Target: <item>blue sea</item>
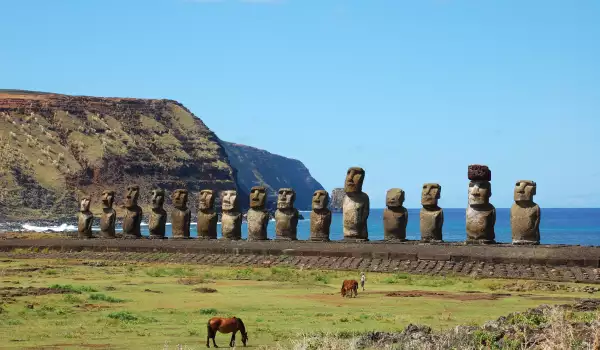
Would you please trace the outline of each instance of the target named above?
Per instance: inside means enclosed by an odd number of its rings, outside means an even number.
[[[584,209],[564,209],[542,208],[542,215],[540,227],[542,244],[561,244],[595,246],[600,246],[600,208]],[[444,216],[443,237],[444,241],[464,241],[466,236],[465,229],[465,209],[444,209]],[[495,227],[496,235],[496,241],[511,243],[510,215],[508,208],[497,208],[497,218]],[[368,220],[369,234],[370,240],[383,240],[383,209],[372,209]],[[409,209],[409,220],[407,230],[407,240],[420,240],[419,225],[419,209]],[[343,238],[342,229],[342,213],[333,213],[330,238],[335,241]],[[310,211],[301,211],[305,219],[298,222],[298,239],[305,240],[309,238],[310,232]],[[71,231],[77,229],[71,225],[62,225],[58,227],[39,227],[28,225],[23,225],[24,229],[39,231]],[[268,237],[275,238],[275,223],[272,219],[268,227]],[[247,224],[243,222],[242,233],[243,238],[247,238]],[[191,235],[196,237],[196,225],[192,222],[191,229]],[[143,234],[148,235],[147,224],[143,223],[142,228]],[[167,223],[167,236],[171,236],[171,226]],[[220,235],[220,223],[218,229]],[[100,230],[97,226],[94,230]],[[118,232],[121,227],[117,227]]]

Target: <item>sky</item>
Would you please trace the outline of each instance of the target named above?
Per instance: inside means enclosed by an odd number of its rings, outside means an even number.
[[[438,182],[442,187],[440,206],[459,209],[467,206],[468,164],[487,164],[492,171],[492,203],[499,208],[512,206],[515,181],[522,179],[537,181],[536,203],[543,207],[600,207],[600,49],[600,1],[592,0],[225,0],[0,0],[0,88],[26,89],[77,95],[174,99],[184,104],[223,140],[246,144],[301,161],[327,190],[342,186],[347,168],[358,165],[367,171],[363,190],[369,194],[372,208],[384,207],[386,190],[398,187],[406,191],[405,207],[420,208],[420,191],[424,182]]]

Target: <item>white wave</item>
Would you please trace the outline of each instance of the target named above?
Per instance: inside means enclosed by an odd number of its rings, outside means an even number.
[[[43,232],[51,231],[53,232],[57,232],[76,231],[77,227],[73,225],[62,224],[59,226],[38,226],[27,224],[23,224],[22,226],[24,230],[28,231]]]

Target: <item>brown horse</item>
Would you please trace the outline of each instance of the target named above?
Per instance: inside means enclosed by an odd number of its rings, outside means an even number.
[[[354,295],[355,298],[357,296],[358,284],[359,283],[355,280],[344,280],[341,289],[341,294],[344,298],[349,291],[351,297]]]
[[[230,342],[229,346],[234,348],[235,344],[235,337],[238,330],[239,330],[242,336],[242,342],[245,348],[248,338],[248,336],[244,324],[240,318],[234,317],[229,318],[213,317],[208,321],[207,328],[207,339],[206,346],[210,349],[209,341],[212,337],[213,345],[215,348],[219,348],[215,342],[215,339],[217,331],[224,334],[229,333],[233,333]]]

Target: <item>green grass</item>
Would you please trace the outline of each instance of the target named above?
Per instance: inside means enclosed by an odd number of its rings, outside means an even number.
[[[113,312],[107,315],[109,316],[107,317],[118,320],[125,322],[128,322],[137,321],[138,317],[127,311],[121,311],[117,312]]]
[[[111,303],[122,303],[126,301],[125,299],[121,299],[105,295],[106,294],[99,293],[97,294],[92,294],[89,296],[89,300],[98,301],[105,301]]]
[[[49,288],[53,289],[57,289],[66,290],[75,293],[80,294],[84,292],[97,292],[97,290],[89,286],[76,286],[69,284],[63,284],[65,285],[58,284],[54,284],[49,287]]]
[[[20,267],[46,267],[37,271],[2,276],[2,284],[29,287],[64,289],[71,293],[16,297],[14,302],[3,303],[0,318],[0,337],[3,349],[14,349],[55,346],[62,349],[73,349],[104,345],[127,349],[162,349],[167,341],[172,349],[179,343],[195,349],[203,347],[207,320],[214,316],[242,318],[248,329],[251,346],[271,345],[277,342],[285,342],[303,331],[332,333],[350,335],[370,330],[397,331],[409,324],[426,324],[436,330],[447,329],[463,324],[481,324],[497,317],[543,304],[566,303],[565,297],[591,297],[586,293],[534,291],[513,293],[508,297],[491,300],[461,300],[457,297],[503,292],[503,286],[514,281],[450,277],[419,276],[400,274],[367,273],[366,291],[359,290],[358,298],[341,298],[339,291],[342,280],[359,277],[357,272],[338,271],[300,270],[285,267],[263,268],[234,268],[170,264],[123,264],[107,262],[106,266],[86,266],[75,260],[13,260],[0,263],[0,271]],[[385,294],[394,291],[442,291],[453,296],[392,297]],[[229,339],[227,335],[217,334],[217,343],[224,347]],[[201,287],[217,289],[218,293],[200,293],[193,290]],[[514,321],[534,324],[541,321],[533,318]],[[582,320],[593,319],[590,315],[578,314]],[[44,270],[57,270],[59,274],[46,274]],[[481,334],[482,342],[491,335]]]

